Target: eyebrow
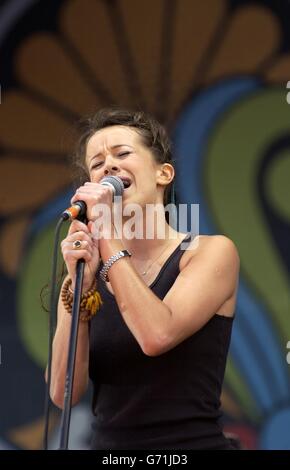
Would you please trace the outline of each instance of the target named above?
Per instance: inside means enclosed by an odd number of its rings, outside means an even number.
[[[131,148],[132,150],[133,148],[133,147],[127,144],[116,144],[110,147],[110,148],[114,149],[119,147],[126,146]],[[90,162],[95,158],[101,155],[101,152],[98,152],[100,153],[94,155],[90,158]]]

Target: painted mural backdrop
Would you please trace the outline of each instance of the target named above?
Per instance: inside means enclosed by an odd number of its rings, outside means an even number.
[[[177,181],[178,202],[200,203],[200,233],[224,233],[235,241],[241,255],[241,280],[237,311],[223,395],[226,431],[237,435],[245,448],[290,449],[289,429],[290,415],[290,366],[286,360],[290,329],[289,273],[290,207],[290,106],[287,102],[286,84],[290,79],[290,42],[286,19],[290,17],[290,2],[205,0],[78,0],[56,1],[11,0],[2,4],[0,12],[1,90],[0,123],[0,275],[1,297],[0,337],[1,351],[0,380],[0,448],[41,448],[43,422],[44,370],[47,353],[47,315],[40,307],[39,292],[50,276],[53,227],[60,212],[67,206],[72,190],[72,182],[67,162],[74,136],[72,129],[77,120],[97,107],[114,103],[142,107],[151,112],[169,126],[174,143],[178,170]],[[89,397],[73,412],[71,448],[87,448],[90,431]],[[53,409],[51,446],[57,445],[58,410]]]

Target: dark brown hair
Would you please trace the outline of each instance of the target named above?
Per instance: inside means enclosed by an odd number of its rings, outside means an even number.
[[[73,160],[74,166],[78,171],[78,175],[83,180],[88,178],[88,171],[85,160],[86,154],[86,149],[88,141],[97,131],[110,126],[119,125],[126,126],[134,129],[139,133],[143,143],[152,153],[157,163],[169,163],[174,166],[171,150],[171,143],[168,135],[164,127],[154,118],[148,114],[142,111],[131,110],[118,107],[107,107],[99,110],[91,116],[85,119],[80,123],[81,131],[81,135],[77,144]],[[172,183],[166,187],[164,195],[164,204],[170,203],[170,193]]]

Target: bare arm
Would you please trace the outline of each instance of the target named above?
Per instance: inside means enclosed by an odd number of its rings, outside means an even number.
[[[61,409],[63,406],[64,392],[67,364],[69,341],[71,325],[71,315],[65,310],[61,300],[59,300],[58,311],[58,319],[56,332],[54,337],[53,346],[50,395],[53,403]],[[72,398],[72,405],[77,403],[85,392],[88,385],[88,373],[89,351],[89,338],[88,323],[80,321],[78,334],[76,359]]]
[[[67,236],[62,243],[62,252],[68,271],[69,276],[73,282],[72,286],[74,289],[75,271],[77,261],[82,258],[86,261],[84,274],[83,291],[88,290],[92,285],[99,262],[98,242],[93,239],[90,231],[91,225],[86,225],[78,221],[74,221],[71,225]],[[66,311],[60,297],[59,299],[58,308],[58,318],[56,331],[53,342],[51,379],[50,396],[55,405],[61,408],[63,407],[64,391],[67,368],[67,364],[69,341],[71,326],[71,315]],[[77,403],[85,392],[88,385],[89,343],[89,330],[87,322],[80,321],[79,325],[76,356],[75,370],[73,387],[72,400],[73,405]],[[77,239],[81,240],[83,245],[81,250],[73,250],[72,243]]]
[[[239,262],[237,251],[233,243],[228,238],[221,236],[212,236],[201,242],[191,259],[181,271],[175,282],[162,301],[153,293],[136,272],[129,258],[124,258],[113,265],[109,272],[110,281],[121,313],[128,327],[138,342],[144,353],[150,356],[159,355],[171,349],[201,328],[218,311],[222,314],[230,314],[234,312],[224,312],[223,309],[233,308],[237,285]],[[117,240],[101,240],[100,247],[102,258],[106,260],[117,251],[123,248],[121,242]]]

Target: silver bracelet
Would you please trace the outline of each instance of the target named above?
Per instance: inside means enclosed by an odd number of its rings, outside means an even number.
[[[108,273],[108,272],[111,267],[117,260],[126,256],[131,256],[131,253],[127,250],[122,250],[117,253],[109,258],[105,263],[103,267],[100,272],[100,276],[103,281],[109,282]]]

